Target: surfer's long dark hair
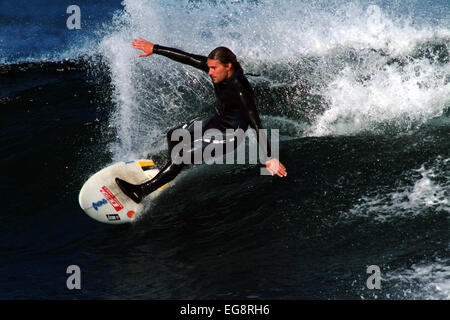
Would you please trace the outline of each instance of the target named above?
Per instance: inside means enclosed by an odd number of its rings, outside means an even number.
[[[225,65],[229,63],[231,63],[234,70],[242,69],[241,65],[240,64],[237,60],[236,56],[229,48],[225,47],[218,47],[211,51],[211,52],[208,56],[209,59],[218,60],[221,64]]]

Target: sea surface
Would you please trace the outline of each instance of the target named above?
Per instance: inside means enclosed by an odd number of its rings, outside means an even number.
[[[391,299],[395,300],[450,299],[450,4],[447,0],[431,1],[214,1],[136,0],[114,1],[18,0],[0,2],[0,160],[2,209],[0,216],[0,299],[283,299],[290,300]],[[197,116],[213,112],[215,97],[209,75],[157,55],[141,58],[129,43],[136,37],[205,56],[215,47],[224,45],[235,51],[255,91],[257,104],[265,128],[280,130],[279,158],[289,172],[285,178],[260,175],[261,164],[195,165],[183,171],[132,225],[106,225],[92,219],[81,210],[77,194],[86,180],[95,172],[115,162],[150,157],[164,162],[167,130]],[[81,273],[81,289],[68,289],[68,266],[78,266]],[[73,4],[80,9],[80,29],[69,29],[68,22],[74,13],[66,10]],[[379,270],[378,284],[370,266]]]

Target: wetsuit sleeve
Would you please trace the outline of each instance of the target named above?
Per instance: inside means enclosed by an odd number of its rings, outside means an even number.
[[[154,46],[153,53],[165,56],[175,61],[192,66],[203,71],[208,72],[209,70],[207,63],[207,57],[205,56],[190,54],[178,49],[166,47],[155,44]]]
[[[255,131],[258,144],[262,149],[266,157],[266,161],[271,158],[271,151],[270,144],[264,131],[260,131],[260,129],[264,129],[261,122],[258,112],[257,112],[253,94],[244,90],[239,90],[239,96],[244,113],[246,119],[250,125]],[[260,139],[262,139],[262,144]]]

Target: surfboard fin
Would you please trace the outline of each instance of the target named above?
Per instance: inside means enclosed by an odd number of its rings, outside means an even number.
[[[131,198],[134,202],[139,203],[143,200],[145,196],[140,185],[135,185],[127,182],[119,178],[116,178],[115,180],[120,189],[124,192],[124,194]]]

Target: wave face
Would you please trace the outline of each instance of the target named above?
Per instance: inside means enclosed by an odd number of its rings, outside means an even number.
[[[280,116],[287,122],[279,128],[291,134],[292,120],[296,123],[297,136],[317,136],[388,132],[401,133],[414,131],[429,120],[442,115],[450,103],[448,93],[450,88],[449,39],[448,5],[445,1],[429,4],[426,9],[433,15],[423,14],[424,2],[355,2],[336,1],[329,5],[313,1],[299,4],[295,1],[257,1],[253,2],[233,1],[124,1],[124,11],[115,16],[113,30],[101,40],[101,50],[111,66],[117,110],[111,124],[118,129],[121,143],[112,147],[118,158],[139,154],[151,144],[160,145],[164,131],[195,114],[211,110],[214,99],[208,77],[200,72],[156,56],[137,58],[138,52],[130,46],[131,39],[140,37],[159,44],[180,48],[189,52],[206,55],[216,46],[228,46],[237,54],[246,72],[260,75],[249,77],[257,92],[258,106],[265,118],[266,126],[280,125]]]
[[[5,199],[0,216],[0,256],[4,259],[0,271],[0,299],[316,299],[449,299],[450,125],[449,1],[231,1],[179,0],[76,1],[81,8],[82,30],[68,30],[65,25],[69,1],[43,0],[38,4],[19,1],[0,3],[0,149],[1,193]],[[149,156],[156,158],[167,150],[165,136],[168,129],[194,117],[212,112],[215,99],[211,82],[207,74],[156,55],[140,59],[129,43],[138,37],[206,56],[215,46],[228,46],[236,53],[255,90],[256,101],[266,128],[280,129],[280,161],[287,167],[288,177],[261,176],[259,165],[201,165],[184,170],[158,199],[144,203],[148,208],[135,224],[123,226],[112,226],[96,223],[82,212],[76,199],[83,184],[93,174],[113,162]],[[82,290],[64,290],[64,272],[69,264],[77,264],[82,270]],[[381,290],[367,288],[367,266],[378,265],[381,271]]]

